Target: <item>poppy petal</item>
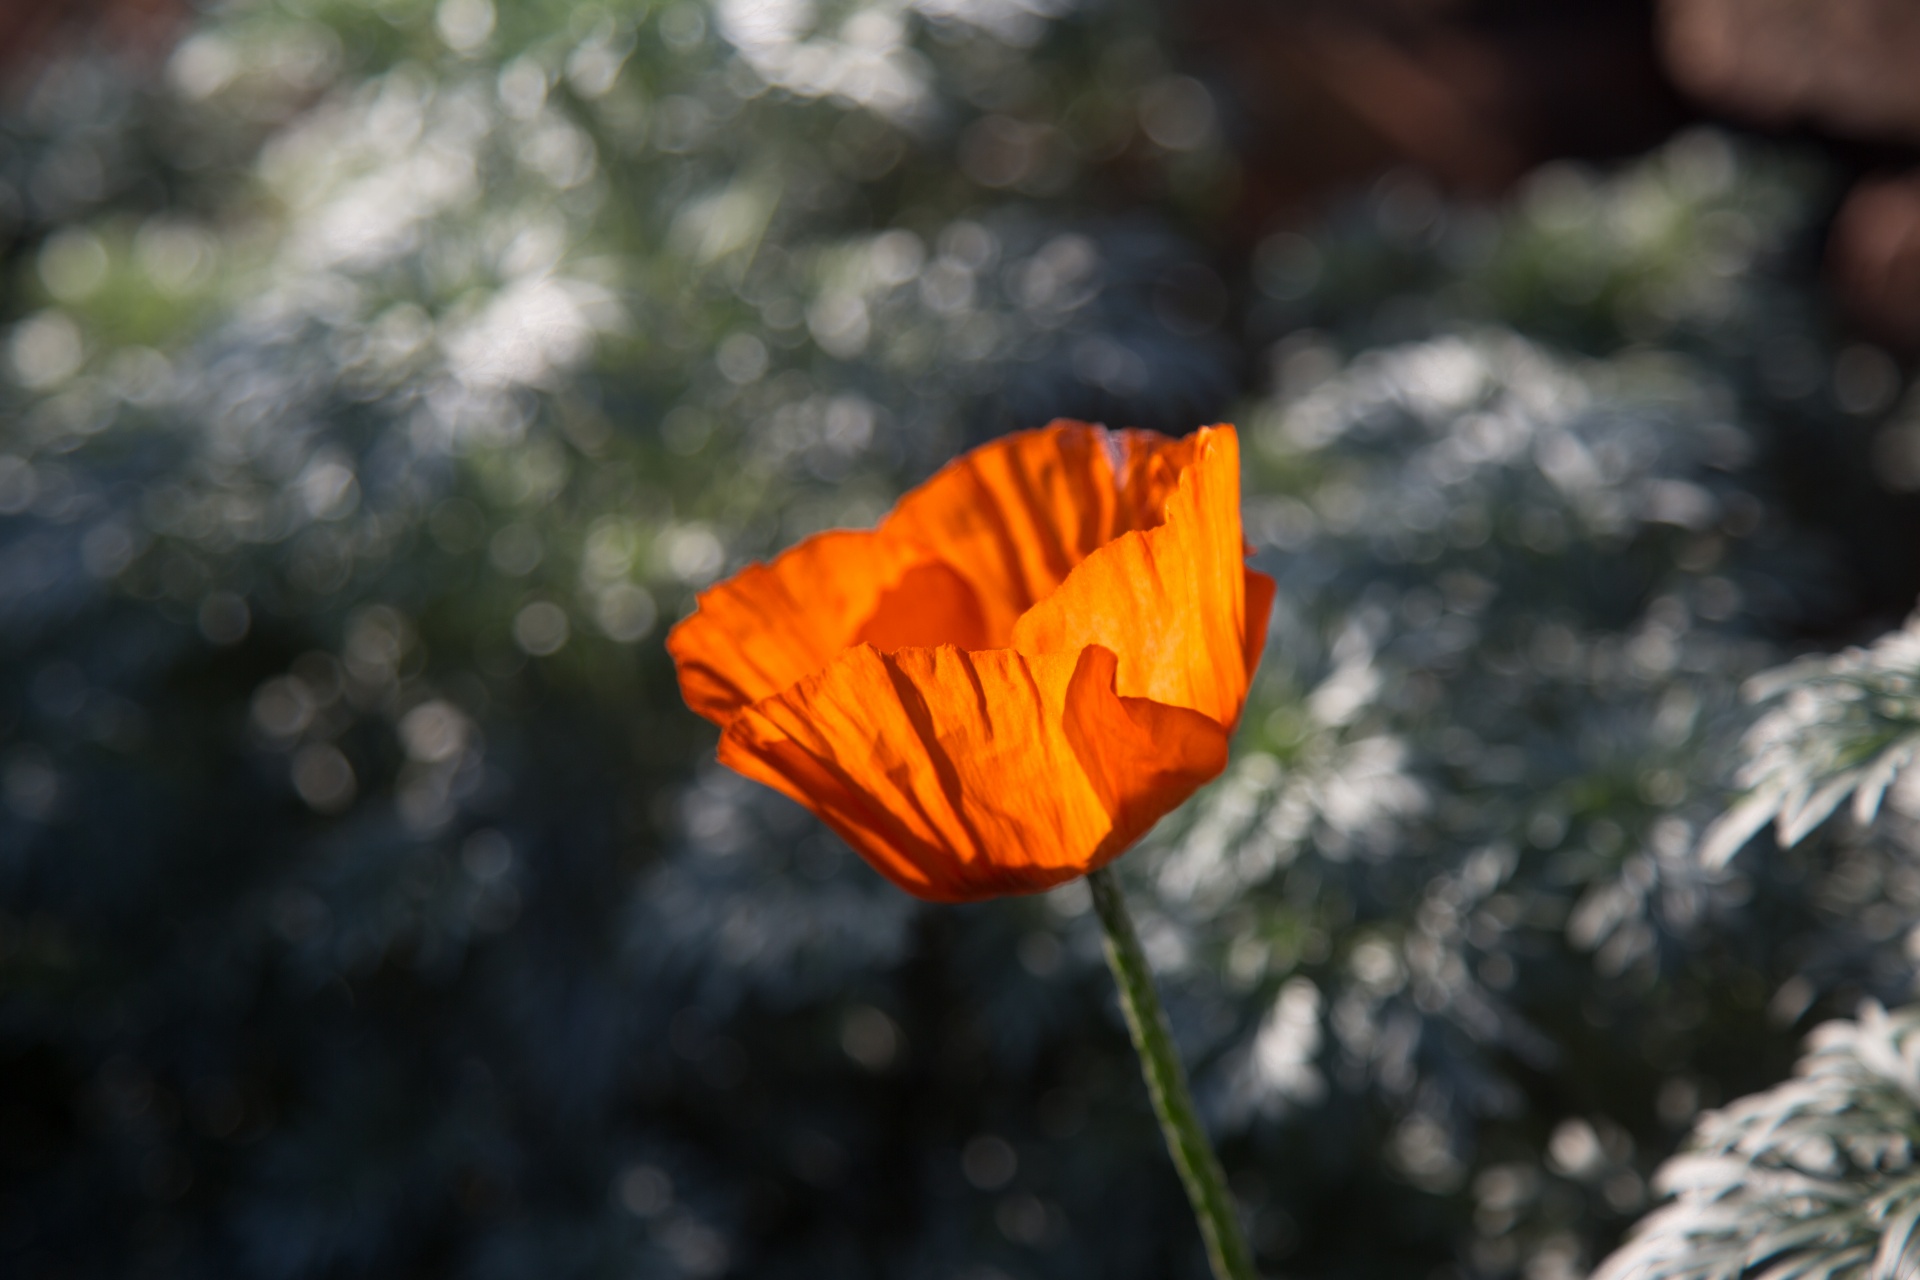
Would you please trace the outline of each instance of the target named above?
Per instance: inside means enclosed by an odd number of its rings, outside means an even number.
[[[975,590],[949,564],[931,559],[907,570],[899,581],[882,593],[867,621],[854,636],[853,644],[866,643],[884,651],[951,644],[964,649],[985,648],[987,641],[984,616]]]
[[[1259,665],[1268,636],[1278,585],[1272,577],[1248,568],[1245,572],[1245,633],[1243,647],[1245,658],[1245,669],[1249,685]]]
[[[1095,643],[1113,650],[1119,657],[1118,693],[1202,712],[1230,731],[1236,725],[1250,680],[1254,625],[1248,621],[1248,577],[1241,526],[1237,434],[1225,426],[1196,432],[1193,462],[1182,470],[1159,527],[1125,533],[1086,558],[1053,593],[1022,616],[1014,628],[1013,645],[1026,654],[1065,654]],[[1255,585],[1269,607],[1271,593]]]
[[[1224,771],[1228,757],[1228,735],[1218,722],[1196,711],[1114,694],[1118,657],[1109,650],[1093,644],[1081,652],[1069,691],[1064,726],[1069,742],[1112,821],[1112,828],[1089,860],[1089,871],[1118,856],[1202,785]]]
[[[739,711],[824,668],[851,644],[866,640],[884,648],[949,643],[973,648],[986,640],[979,604],[971,588],[958,574],[917,547],[870,532],[831,531],[808,538],[766,564],[755,564],[699,596],[695,611],[670,632],[666,645],[678,668],[683,697],[691,709],[724,727]]]
[[[883,533],[917,543],[956,569],[976,589],[987,622],[990,647],[1004,647],[1017,617],[1049,594],[1089,555],[1134,523],[1130,507],[1151,502],[1156,482],[1164,484],[1166,468],[1147,465],[1151,441],[1176,444],[1147,432],[1109,433],[1103,428],[1062,420],[1040,429],[1010,434],[962,455],[904,497],[880,527]],[[1116,462],[1135,477],[1125,489],[1116,475]],[[1127,466],[1137,455],[1143,465]]]
[[[1177,489],[1181,474],[1193,463],[1199,444],[1199,432],[1177,439],[1141,429],[1126,429],[1110,433],[1119,445],[1119,471],[1114,480],[1119,488],[1122,515],[1111,536],[1132,530],[1148,530],[1163,523],[1166,501]]]
[[[1095,652],[1034,658],[1004,649],[969,653],[949,646],[883,652],[865,645],[849,650],[826,669],[742,712],[729,726],[720,745],[720,761],[789,795],[819,815],[885,876],[916,896],[939,901],[962,901],[1044,889],[1099,866],[1224,766],[1227,746],[1220,726],[1192,712],[1152,707],[1113,694],[1114,656]]]

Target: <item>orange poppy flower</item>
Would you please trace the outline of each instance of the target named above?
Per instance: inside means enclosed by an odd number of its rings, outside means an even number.
[[[887,878],[921,898],[956,902],[1045,889],[1105,865],[1226,765],[1227,745],[1263,647],[1274,582],[1244,565],[1237,434],[1230,425],[1202,429],[1183,439],[1063,421],[1000,439],[960,457],[903,498],[875,530],[822,532],[708,590],[666,640],[689,707],[721,726],[720,761],[809,807]]]

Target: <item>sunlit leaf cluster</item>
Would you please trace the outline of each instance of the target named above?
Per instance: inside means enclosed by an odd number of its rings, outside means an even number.
[[[1865,648],[1855,648],[1833,657],[1811,658],[1758,676],[1748,685],[1748,697],[1763,708],[1742,744],[1746,757],[1735,779],[1746,793],[1705,835],[1699,856],[1710,865],[1722,864],[1771,821],[1780,845],[1796,845],[1847,801],[1853,821],[1863,827],[1873,821],[1890,789],[1898,786],[1920,745],[1920,632],[1912,622]]]
[[[1869,1002],[1856,1020],[1828,1022],[1814,1031],[1792,1080],[1702,1116],[1682,1154],[1662,1165],[1654,1186],[1672,1199],[1637,1227],[1631,1240],[1594,1273],[1596,1280],[1736,1280],[1748,1276],[1833,1280],[1904,1275],[1920,1260],[1920,1180],[1914,1172],[1914,1144],[1920,1128],[1920,1011],[1889,1012]]]

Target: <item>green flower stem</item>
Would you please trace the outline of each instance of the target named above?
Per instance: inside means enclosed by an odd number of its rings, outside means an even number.
[[[1196,1215],[1216,1280],[1256,1280],[1256,1272],[1220,1165],[1200,1120],[1148,964],[1116,877],[1104,867],[1086,877],[1104,933],[1106,955],[1118,987],[1122,1007],[1163,1135]]]

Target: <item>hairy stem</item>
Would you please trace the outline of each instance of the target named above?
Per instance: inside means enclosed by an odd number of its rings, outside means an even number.
[[[1200,1228],[1216,1280],[1255,1280],[1256,1272],[1219,1162],[1201,1123],[1148,964],[1118,882],[1111,870],[1102,868],[1087,876],[1095,908],[1103,927],[1106,955],[1118,987],[1121,1003],[1165,1142],[1182,1180]]]

